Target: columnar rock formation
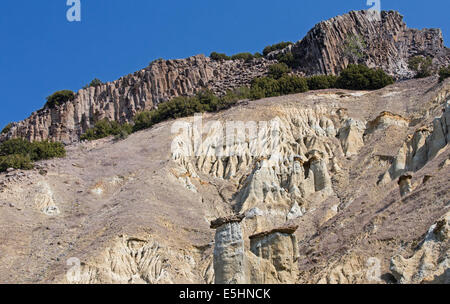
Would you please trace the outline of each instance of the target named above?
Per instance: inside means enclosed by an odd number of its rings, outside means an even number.
[[[187,96],[192,95],[203,88],[208,88],[217,94],[224,94],[227,90],[237,88],[249,84],[252,79],[264,75],[267,71],[268,66],[275,62],[263,58],[247,63],[241,60],[221,62],[214,61],[202,55],[197,55],[186,59],[172,60],[158,60],[152,63],[146,68],[112,82],[98,86],[80,90],[73,101],[64,104],[51,109],[44,108],[34,113],[24,121],[13,123],[10,132],[0,135],[0,141],[13,137],[22,137],[34,141],[48,139],[70,142],[78,139],[80,135],[90,128],[99,120],[105,118],[123,123],[132,121],[132,119],[139,111],[152,109],[160,103],[178,96]]]
[[[247,271],[247,265],[245,255],[243,234],[240,222],[243,220],[244,216],[233,216],[226,218],[221,218],[211,223],[211,228],[216,229],[214,253],[214,261],[215,283],[218,284],[244,284],[248,282]]]
[[[429,29],[419,30],[407,28],[400,13],[394,11],[382,12],[379,19],[375,18],[367,11],[353,11],[348,14],[336,17],[318,24],[308,33],[304,39],[295,44],[292,50],[301,70],[307,74],[337,74],[350,63],[363,63],[371,67],[378,67],[399,78],[410,78],[411,72],[408,68],[408,60],[411,56],[420,55],[435,57],[435,63],[445,64],[449,62],[449,50],[444,47],[442,33],[440,29]],[[348,50],[345,45],[347,39],[359,39],[360,49]],[[347,54],[350,50],[354,54]]]
[[[157,60],[144,69],[103,85],[80,90],[77,94],[75,100],[52,109],[45,108],[35,112],[26,120],[12,124],[11,130],[6,134],[0,134],[0,142],[8,138],[22,137],[33,141],[47,139],[69,142],[78,140],[80,135],[93,126],[99,119],[106,118],[120,122],[130,122],[137,112],[154,108],[160,103],[181,95],[191,95],[203,88],[208,88],[219,95],[224,93],[229,89],[250,85],[252,79],[266,74],[270,65],[276,62],[274,53],[266,58],[262,58],[247,62],[239,60],[217,62],[201,55],[179,60]],[[450,51],[443,46],[442,32],[438,29],[415,30],[407,28],[402,16],[396,12],[382,12],[381,21],[371,17],[366,11],[356,11],[319,23],[302,40],[277,53],[292,52],[295,58],[297,73],[309,75],[316,74],[337,74],[350,63],[357,61],[372,67],[381,68],[398,78],[409,78],[414,76],[407,66],[408,58],[415,55],[433,56],[436,64],[444,65],[450,63]],[[355,51],[360,55],[357,59],[347,56],[346,41],[351,37],[364,40],[363,49]]]

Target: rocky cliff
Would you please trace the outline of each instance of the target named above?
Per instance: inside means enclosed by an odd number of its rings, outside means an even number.
[[[420,30],[408,28],[399,13],[394,11],[382,12],[380,16],[375,16],[369,11],[353,11],[348,14],[336,17],[318,24],[308,33],[304,39],[295,44],[292,50],[301,71],[307,74],[337,74],[350,63],[361,63],[371,67],[381,68],[397,78],[409,78],[413,76],[408,68],[408,59],[413,56],[420,55],[433,57],[436,64],[448,64],[450,59],[450,51],[444,46],[441,29],[426,29]]]
[[[217,62],[201,55],[179,60],[157,60],[148,67],[118,80],[96,87],[80,90],[73,101],[52,109],[45,108],[33,113],[29,118],[17,123],[13,123],[11,130],[6,134],[0,134],[0,142],[8,138],[22,137],[32,141],[48,139],[66,142],[78,141],[79,136],[101,119],[106,118],[120,122],[130,122],[137,112],[154,108],[160,103],[181,95],[191,95],[203,88],[208,88],[218,94],[222,94],[228,89],[249,85],[252,79],[266,74],[269,66],[277,61],[272,53],[267,57],[248,62],[238,60]],[[278,52],[293,52],[297,66],[297,72],[308,75],[317,74],[337,74],[350,63],[359,62],[369,66],[382,68],[398,78],[410,78],[413,74],[408,70],[407,63],[409,57],[416,55],[433,56],[436,64],[448,64],[450,60],[449,50],[444,47],[441,30],[435,29],[416,30],[407,28],[402,16],[396,12],[383,12],[379,20],[365,11],[358,11],[336,17],[318,24],[300,41],[293,46]],[[349,55],[346,46],[349,39],[358,39],[358,49]]]

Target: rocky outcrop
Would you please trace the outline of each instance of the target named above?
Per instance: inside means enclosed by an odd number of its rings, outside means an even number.
[[[450,213],[447,213],[444,217],[431,227],[427,233],[425,238],[410,258],[405,258],[401,255],[397,255],[392,258],[390,267],[393,274],[399,283],[410,284],[420,284],[424,283],[441,284],[450,284],[450,241]]]
[[[404,196],[413,191],[413,187],[411,182],[412,178],[412,176],[408,174],[407,174],[400,176],[398,183],[400,188],[400,192],[401,196]]]
[[[367,134],[373,133],[375,131],[379,129],[383,129],[389,126],[409,127],[410,120],[401,116],[402,115],[395,114],[388,111],[384,111],[373,120],[367,123],[367,128],[365,132]]]
[[[363,136],[365,129],[365,125],[361,122],[353,119],[349,119],[345,121],[345,122],[343,127],[339,130],[338,136],[342,146],[344,152],[347,157],[357,154],[360,148],[364,145],[364,141]]]
[[[399,151],[391,167],[384,175],[380,181],[381,183],[385,184],[395,179],[408,171],[415,172],[421,169],[427,162],[431,160],[447,145],[450,140],[450,102],[447,102],[444,107],[442,116],[433,120],[433,129],[422,127],[417,130],[414,134],[409,136],[406,142]]]
[[[168,270],[169,266],[168,260],[175,264],[173,253],[154,240],[130,237],[123,235],[116,239],[114,243],[108,248],[89,262],[78,265],[74,262],[73,267],[68,271],[65,279],[66,283],[73,284],[169,284],[174,282]]]
[[[350,63],[363,63],[370,67],[378,67],[399,78],[410,78],[412,74],[408,67],[408,58],[415,55],[432,56],[436,64],[448,64],[450,57],[449,50],[444,47],[442,33],[440,29],[428,29],[420,30],[407,28],[402,16],[396,11],[382,12],[380,18],[374,18],[369,11],[353,11],[347,14],[319,23],[308,33],[304,39],[295,44],[292,50],[300,70],[307,74],[337,74]],[[355,45],[359,45],[359,49],[346,50],[346,42],[350,39],[358,39],[359,43],[351,43]],[[353,53],[348,54],[349,50]]]
[[[342,155],[342,148],[336,137],[336,131],[341,125],[334,111],[330,113],[321,107],[310,107],[301,109],[293,108],[279,112],[279,116],[257,127],[252,134],[242,134],[229,141],[230,134],[225,134],[220,123],[216,122],[217,127],[209,127],[201,144],[195,144],[195,134],[200,134],[198,130],[193,130],[193,124],[187,123],[185,131],[175,137],[172,149],[172,157],[180,165],[180,169],[194,176],[203,174],[224,180],[235,181],[238,186],[238,193],[232,198],[235,210],[244,213],[257,208],[263,216],[270,214],[281,220],[293,219],[301,216],[308,208],[311,201],[318,202],[333,194],[330,170],[337,155]],[[358,145],[349,139],[347,146],[354,151]],[[272,227],[276,222],[262,225]],[[217,147],[224,147],[223,151],[217,151]],[[195,149],[197,154],[193,156]]]
[[[235,217],[221,218],[211,223],[211,228],[216,229],[214,253],[214,261],[215,283],[218,284],[244,284],[248,282],[247,269],[247,263],[245,255],[243,234],[240,222],[243,220],[243,216],[233,216]]]
[[[192,95],[203,88],[208,88],[217,94],[222,95],[228,90],[248,85],[252,79],[265,74],[269,65],[275,62],[263,58],[247,63],[241,60],[221,62],[214,61],[202,54],[185,59],[173,60],[158,60],[152,63],[146,68],[112,82],[95,87],[79,90],[74,100],[52,109],[44,108],[34,113],[24,121],[13,123],[10,131],[6,134],[0,134],[0,142],[8,138],[22,137],[32,141],[49,139],[66,142],[78,140],[79,136],[94,125],[97,121],[105,118],[123,123],[130,122],[139,111],[152,109],[160,103],[175,97]]]
[[[381,68],[398,78],[409,78],[414,76],[407,66],[408,58],[415,55],[433,56],[436,64],[445,65],[450,63],[450,51],[443,46],[442,32],[438,29],[415,30],[407,28],[402,16],[396,12],[382,12],[380,22],[366,11],[357,11],[333,18],[318,24],[300,41],[293,46],[272,53],[266,58],[262,58],[247,62],[241,60],[223,61],[214,61],[202,55],[176,60],[157,60],[144,69],[103,85],[80,90],[76,95],[75,100],[52,109],[45,108],[35,112],[26,120],[13,124],[8,134],[0,134],[0,142],[9,138],[22,137],[32,141],[48,139],[66,142],[78,141],[80,135],[93,126],[99,119],[106,118],[123,123],[130,122],[137,112],[154,108],[160,103],[181,95],[191,95],[203,88],[208,88],[219,95],[224,94],[226,90],[249,85],[253,79],[266,74],[270,65],[276,62],[275,58],[278,53],[292,52],[298,67],[295,72],[308,75],[317,74],[337,74],[350,63],[358,62],[373,67]],[[347,54],[346,42],[351,37],[358,37],[364,41],[363,49],[357,50],[359,57],[355,59]]]
[[[216,229],[214,253],[215,284],[259,284],[296,283],[298,272],[298,247],[296,238],[293,234],[297,230],[298,226],[288,226],[259,233],[250,237],[250,251],[245,249],[241,224],[244,216],[231,216],[233,217],[220,218],[210,223],[211,227]]]
[[[254,271],[249,271],[254,274],[251,278],[251,284],[266,284],[270,283],[275,284],[277,283],[292,284],[297,281],[298,271],[298,247],[297,240],[294,234],[298,227],[298,226],[280,228],[250,236],[250,247],[251,253],[255,255],[258,259],[252,259],[252,265],[263,264],[261,260],[268,262],[274,271],[267,271],[258,273],[259,267],[255,267]]]

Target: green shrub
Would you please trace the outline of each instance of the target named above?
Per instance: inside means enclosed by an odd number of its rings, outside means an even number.
[[[297,61],[295,60],[295,56],[291,53],[293,52],[287,52],[289,53],[282,54],[278,54],[277,59],[280,63],[283,63],[292,68],[295,68],[297,65]]]
[[[4,156],[17,154],[22,155],[30,155],[32,151],[33,147],[32,143],[26,140],[19,138],[15,138],[17,139],[12,139],[5,141],[1,144],[0,145],[0,156]]]
[[[416,56],[415,57],[411,57],[408,62],[408,67],[415,72],[416,72],[416,78],[423,78],[431,76],[433,72],[432,71],[432,58],[430,57]]]
[[[244,60],[244,61],[248,62],[254,59],[254,55],[250,53],[246,52],[247,53],[240,53],[236,54],[231,57],[232,60]]]
[[[95,87],[103,85],[103,83],[100,79],[96,78],[94,79],[90,82],[91,83],[83,87],[83,89],[86,89],[90,87]]]
[[[323,89],[336,88],[336,84],[338,77],[333,75],[318,75],[316,76],[312,76],[307,78],[307,81],[309,90],[319,90]]]
[[[350,60],[355,63],[357,63],[360,59],[364,58],[367,47],[366,43],[363,37],[359,36],[361,35],[350,34],[346,39],[344,42],[344,55]]]
[[[350,64],[347,68],[343,70],[337,80],[336,85],[337,88],[353,90],[373,90],[380,89],[390,84],[394,83],[393,78],[386,74],[383,70],[379,69],[371,69],[363,65],[358,65]]]
[[[225,54],[221,53],[213,52],[210,54],[210,58],[213,60],[218,61],[231,60],[231,58]]]
[[[279,63],[277,64],[272,65],[269,67],[269,71],[268,73],[269,77],[271,77],[275,79],[278,79],[287,74],[291,72],[291,69],[284,63]]]
[[[22,169],[30,169],[33,167],[32,162],[35,161],[44,160],[59,157],[64,157],[66,153],[63,143],[46,141],[36,142],[32,142],[19,138],[17,139],[11,139],[0,144],[0,172],[9,168]]]
[[[116,136],[124,133],[131,134],[132,132],[132,126],[128,124],[122,124],[122,125],[115,121],[110,121],[106,118],[97,122],[94,127],[86,131],[80,138],[82,140],[95,140],[107,137],[112,135]]]
[[[45,107],[52,109],[69,101],[71,101],[75,99],[75,94],[73,91],[67,90],[61,90],[63,91],[58,91],[51,95],[52,96],[47,97],[47,101],[45,105]]]
[[[29,170],[33,169],[33,164],[29,156],[25,155],[26,156],[19,154],[12,154],[14,155],[0,156],[0,172],[3,172],[10,168],[18,169]]]
[[[274,51],[283,49],[287,47],[288,46],[294,44],[291,42],[281,42],[279,43],[265,47],[263,51],[263,55],[266,56],[270,53]]]
[[[440,76],[439,80],[440,82],[444,81],[444,79],[448,78],[450,75],[450,65],[446,67],[442,67],[439,71],[439,76]]]
[[[252,56],[256,59],[260,58],[264,57],[263,56],[261,53],[257,52]]]
[[[268,97],[273,97],[283,95],[306,92],[308,89],[307,82],[305,78],[296,76],[285,75],[277,79],[270,77],[263,77],[257,78],[252,81],[250,93],[250,98],[254,100],[263,98]]]
[[[251,89],[244,87],[236,89],[228,91],[225,95],[219,98],[210,91],[206,90],[199,91],[196,96],[188,97],[177,97],[169,101],[159,104],[158,108],[148,111],[144,111],[137,114],[134,118],[133,132],[149,128],[156,124],[168,119],[172,119],[190,116],[194,115],[195,113],[214,112],[226,109],[237,103],[237,101],[249,98]]]
[[[3,129],[2,128],[1,134],[5,134],[9,133],[12,127],[12,123],[7,124]]]
[[[64,145],[62,143],[58,142],[40,141],[42,142],[33,142],[32,145],[31,160],[33,161],[44,160],[55,158],[61,158],[66,156],[66,153]]]

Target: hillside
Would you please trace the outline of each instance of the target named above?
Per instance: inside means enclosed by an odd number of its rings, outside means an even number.
[[[248,283],[400,283],[450,282],[448,268],[449,258],[450,108],[450,80],[439,83],[436,76],[423,79],[402,81],[377,91],[324,90],[253,101],[245,101],[227,111],[202,115],[204,127],[208,122],[268,122],[268,128],[263,128],[251,136],[232,141],[220,155],[215,154],[223,136],[217,123],[203,134],[203,145],[196,149],[192,141],[195,131],[192,127],[193,117],[163,122],[150,129],[135,133],[120,142],[111,138],[68,145],[66,158],[39,162],[33,171],[12,170],[0,176],[0,283],[43,283],[185,283],[241,282]],[[74,257],[81,261],[81,276],[75,280],[66,277],[68,259]],[[267,150],[253,150],[260,142]],[[79,95],[93,93],[100,89],[89,89]],[[197,155],[185,153],[193,150],[201,152]]]

